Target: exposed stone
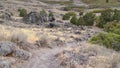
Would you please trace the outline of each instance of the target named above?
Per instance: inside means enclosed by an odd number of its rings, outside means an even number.
[[[4,23],[4,20],[2,19],[0,19],[0,24]]]
[[[0,10],[2,10],[4,8],[2,4],[0,2]]]
[[[0,55],[5,56],[6,56],[12,53],[15,48],[15,44],[11,42],[0,42]]]
[[[36,23],[40,22],[39,19],[40,18],[39,13],[35,12],[31,12],[23,18],[23,21],[28,24],[32,23]]]
[[[49,19],[50,23],[51,22],[55,21],[55,17],[54,16],[50,16]]]
[[[35,44],[36,45],[39,47],[43,46],[41,45],[41,41],[39,40],[37,40]]]
[[[42,22],[47,22],[48,21],[47,16],[47,14],[45,13],[40,13],[41,18]]]
[[[81,32],[80,31],[76,31],[75,34],[81,34]]]
[[[49,23],[47,26],[48,28],[59,27],[59,25],[54,23]]]
[[[8,62],[4,60],[0,60],[0,68],[11,68],[9,63]]]
[[[17,49],[19,50],[15,50],[13,53],[13,56],[16,57],[17,57],[24,60],[27,60],[33,55],[29,52],[21,49]]]
[[[47,22],[47,15],[38,13],[39,12],[30,12],[30,13],[26,15],[23,19],[24,22],[28,24],[30,24],[34,23],[39,24],[45,22]]]

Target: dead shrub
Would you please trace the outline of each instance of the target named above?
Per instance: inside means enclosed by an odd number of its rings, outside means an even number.
[[[17,45],[21,45],[23,43],[27,42],[27,37],[24,33],[20,31],[21,32],[12,32],[10,36],[9,35],[9,40],[12,42],[16,43]]]
[[[42,37],[38,40],[36,41],[35,45],[36,45],[40,47],[49,47],[49,43],[47,38],[44,36]]]

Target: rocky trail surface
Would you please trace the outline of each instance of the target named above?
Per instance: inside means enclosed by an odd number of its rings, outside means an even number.
[[[32,49],[31,51],[32,53],[32,57],[28,60],[22,63],[16,65],[17,67],[15,68],[64,68],[66,67],[62,67],[59,61],[58,60],[57,58],[56,60],[56,55],[62,52],[66,49],[72,47],[74,48],[75,47],[79,45],[84,45],[88,39],[89,38],[95,34],[96,34],[96,30],[95,30],[92,28],[87,27],[82,29],[82,27],[80,28],[81,27],[73,27],[73,29],[69,31],[69,30],[67,31],[68,28],[64,30],[62,28],[61,31],[59,30],[55,30],[54,28],[52,33],[55,37],[54,33],[54,31],[56,35],[57,34],[56,36],[58,37],[62,37],[60,34],[61,33],[57,33],[60,31],[60,32],[64,32],[64,34],[65,36],[69,36],[70,37],[66,37],[62,36],[65,37],[63,38],[70,39],[71,36],[68,35],[68,33],[73,35],[77,35],[80,37],[74,38],[73,37],[73,41],[70,41],[64,40],[64,42],[59,43],[59,46],[55,46],[53,43],[52,47],[53,46],[52,48],[41,47],[36,49]],[[48,34],[44,33],[43,32],[51,33],[47,30],[48,31],[43,30],[42,32],[45,36],[46,35]],[[81,31],[77,31],[79,28],[79,30],[81,29]],[[56,43],[55,41],[51,41],[54,43],[54,42]],[[36,30],[39,31],[39,29]],[[77,30],[72,30],[75,29]]]
[[[51,49],[49,48],[40,48],[39,50],[35,50],[33,51],[34,53],[33,57],[31,59],[25,63],[23,63],[23,64],[18,66],[17,68],[65,68],[59,65],[61,64],[57,61],[57,60],[55,56],[60,53],[64,51],[64,49],[71,47],[77,46],[76,45],[76,43],[69,43],[61,47],[56,47]]]
[[[51,48],[38,48],[37,50],[33,50],[33,56],[26,62],[20,65],[20,63],[17,68],[64,68],[66,67],[62,67],[60,63],[56,58],[56,55],[62,52],[66,49],[72,47],[74,48],[75,47],[79,45],[83,45],[87,43],[86,41],[89,40],[86,38],[90,38],[86,36],[89,34],[91,34],[91,32],[87,31],[86,33],[88,34],[83,33],[82,35],[81,33],[81,38],[83,39],[80,39],[84,41],[76,40],[78,41],[69,42],[65,42],[62,46],[58,46]],[[93,33],[92,35],[94,35]]]

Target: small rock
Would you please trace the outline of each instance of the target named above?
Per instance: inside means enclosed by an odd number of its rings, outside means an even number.
[[[12,53],[15,48],[15,44],[11,42],[0,42],[0,55],[5,56],[6,56]]]
[[[4,23],[4,20],[0,19],[0,24]]]
[[[47,27],[49,28],[58,27],[60,26],[54,23],[49,23]]]
[[[11,68],[9,63],[8,62],[4,60],[0,60],[0,68]]]
[[[50,22],[56,21],[55,20],[54,16],[50,16],[49,19]]]
[[[75,34],[81,34],[81,32],[77,31],[76,30]]]
[[[39,40],[37,40],[35,44],[36,45],[39,47],[43,46],[41,45],[41,41]]]
[[[13,56],[16,57],[17,57],[24,60],[27,60],[33,55],[29,52],[21,49],[17,50],[16,49],[13,53]]]

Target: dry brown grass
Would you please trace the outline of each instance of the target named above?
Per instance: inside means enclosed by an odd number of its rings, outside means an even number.
[[[36,36],[36,32],[33,31],[29,29],[25,29],[15,28],[7,26],[4,26],[0,25],[0,31],[1,29],[0,36],[0,41],[9,41],[17,43],[20,43],[25,41],[30,43],[34,43],[37,39],[38,41],[38,37]]]
[[[83,67],[88,68],[102,68],[100,67],[105,68],[119,68],[120,66],[120,60],[119,56],[120,58],[120,53],[118,52],[116,52],[114,51],[101,46],[94,45],[88,44],[83,44],[83,46],[78,46],[75,48],[69,48],[65,49],[65,50],[64,52],[57,55],[57,59],[58,58],[60,63],[62,64],[66,63],[65,67],[71,68],[69,67],[75,66],[75,68],[85,68]],[[84,56],[89,58],[88,60],[86,57],[86,61],[85,63],[84,61],[82,65],[78,63],[82,61],[83,61],[83,57],[80,58],[79,56],[83,56],[86,55]]]

